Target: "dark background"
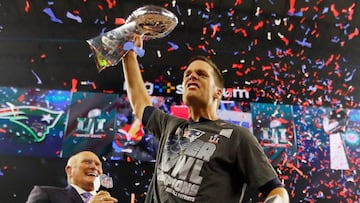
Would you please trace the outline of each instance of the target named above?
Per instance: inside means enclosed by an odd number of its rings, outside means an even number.
[[[153,4],[163,6],[174,13],[179,18],[179,24],[171,34],[164,38],[145,42],[146,57],[140,59],[143,68],[145,80],[153,81],[162,77],[162,81],[181,82],[181,69],[191,56],[198,54],[206,55],[212,58],[223,71],[227,87],[238,87],[248,89],[252,96],[251,101],[275,102],[293,104],[327,106],[341,105],[353,108],[359,106],[359,94],[355,94],[359,87],[359,25],[360,17],[357,1],[307,1],[303,0],[259,1],[197,1],[189,0],[173,1],[101,1],[97,0],[89,1],[74,0],[66,1],[3,1],[0,7],[1,77],[0,86],[19,86],[69,90],[73,87],[72,78],[78,81],[77,90],[81,91],[122,92],[123,78],[121,67],[111,67],[98,74],[86,40],[117,27],[114,20],[121,17],[124,21],[136,9],[144,5]],[[95,82],[96,89],[91,85],[80,85],[81,81]],[[173,43],[179,47],[173,51],[167,51],[171,47],[169,43]],[[69,13],[81,20],[81,23],[66,15]],[[285,42],[278,36],[284,36]],[[292,6],[295,12],[290,13]],[[271,39],[266,38],[271,34]]]
[[[239,87],[249,90],[251,97],[245,102],[262,102],[320,107],[333,107],[358,108],[360,103],[359,82],[360,47],[359,32],[360,15],[359,8],[359,1],[321,1],[307,0],[250,1],[222,0],[206,1],[198,0],[158,1],[74,0],[36,1],[16,0],[12,1],[0,0],[0,86],[10,86],[32,88],[121,93],[123,92],[123,75],[120,66],[108,68],[98,73],[86,40],[116,27],[115,18],[126,18],[136,9],[144,5],[153,4],[163,6],[175,13],[179,20],[179,24],[171,34],[162,39],[145,41],[144,46],[146,53],[144,57],[139,59],[143,70],[145,80],[151,81],[170,82],[174,84],[180,84],[182,68],[190,57],[197,54],[209,56],[216,62],[224,74],[226,87]],[[1,156],[0,184],[2,189],[0,202],[24,202],[33,184],[58,185],[65,185],[64,160],[57,158],[10,156]],[[153,167],[152,163],[144,162],[108,161],[104,168],[115,177],[116,182],[114,192],[125,202],[129,202],[131,192],[136,193],[137,201],[142,202]],[[300,169],[314,178],[297,181],[296,195],[292,202],[308,202],[312,201],[339,202],[338,191],[328,191],[327,195],[334,198],[325,201],[319,193],[322,181],[329,177],[343,177],[343,171],[313,171],[311,167],[304,165]],[[81,23],[66,15],[67,13],[81,18]],[[169,51],[170,43],[176,44],[178,49]],[[289,182],[296,175],[291,173]],[[166,96],[177,96],[171,94],[161,93]],[[213,32],[214,25],[220,28]],[[305,193],[312,193],[309,199]],[[311,185],[314,181],[320,185]],[[349,188],[354,188],[349,182]],[[271,39],[267,38],[271,33]]]

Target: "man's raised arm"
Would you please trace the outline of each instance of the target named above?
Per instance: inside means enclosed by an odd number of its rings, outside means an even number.
[[[150,97],[147,92],[144,81],[141,74],[140,68],[138,63],[136,51],[130,50],[124,57],[122,61],[123,66],[123,70],[126,83],[127,95],[133,110],[137,118],[141,120],[143,115],[144,108],[147,106],[152,105]],[[134,44],[142,49],[142,40],[140,36],[136,36]]]

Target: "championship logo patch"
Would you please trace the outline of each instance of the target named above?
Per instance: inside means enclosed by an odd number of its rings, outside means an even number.
[[[190,142],[192,142],[204,134],[205,134],[204,132],[196,129],[186,129],[184,132],[183,136],[190,139]]]

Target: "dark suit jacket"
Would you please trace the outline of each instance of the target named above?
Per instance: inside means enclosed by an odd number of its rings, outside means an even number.
[[[63,188],[50,186],[34,186],[34,187],[30,193],[26,202],[27,203],[84,203],[81,197],[77,192],[72,186],[69,185]]]

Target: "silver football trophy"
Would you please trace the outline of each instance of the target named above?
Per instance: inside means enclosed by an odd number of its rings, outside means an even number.
[[[171,12],[165,8],[153,5],[148,5],[139,8],[132,12],[130,16],[126,20],[124,24],[99,36],[87,40],[93,53],[97,68],[99,72],[108,67],[113,66],[118,64],[129,50],[134,49],[138,54],[140,56],[144,54],[144,50],[134,47],[134,34],[142,36],[144,40],[162,38],[169,34],[174,29],[178,23],[177,17]]]

